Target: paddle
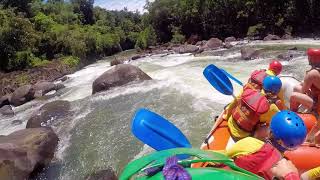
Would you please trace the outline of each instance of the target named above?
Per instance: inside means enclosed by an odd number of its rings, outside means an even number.
[[[206,78],[213,87],[220,92],[226,95],[232,95],[236,100],[236,98],[233,92],[233,88],[232,84],[224,72],[223,73],[224,70],[219,69],[219,68],[212,64],[210,64],[204,69],[203,73]],[[216,121],[211,131],[208,135],[206,139],[207,140],[208,140],[218,126],[223,122],[223,118],[219,117],[218,120],[219,121]]]
[[[140,140],[151,147],[158,151],[168,149],[182,147],[191,148],[191,144],[185,136],[177,127],[167,120],[159,115],[146,109],[141,108],[137,111],[132,121],[132,133]]]
[[[221,71],[228,77],[234,81],[238,84],[242,86],[243,86],[243,83],[239,80],[230,74],[226,71],[224,69],[220,68]]]
[[[226,95],[233,95],[233,87],[230,81],[223,71],[222,72],[219,68],[212,64],[210,64],[204,69],[203,74],[212,86],[218,91]]]

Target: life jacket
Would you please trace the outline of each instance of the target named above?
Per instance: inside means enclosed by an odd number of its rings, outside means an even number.
[[[245,131],[250,132],[252,132],[257,124],[258,124],[260,115],[267,112],[268,111],[270,106],[269,105],[267,98],[259,92],[255,90],[249,89],[245,89],[241,96],[240,100],[237,105],[235,109],[233,110],[232,115],[235,121],[239,127]]]
[[[263,81],[266,76],[268,76],[268,75],[265,69],[260,69],[262,70],[256,70],[252,73],[248,82],[244,87],[244,89],[251,88],[251,89],[260,90],[263,88]]]
[[[260,176],[268,180],[271,180],[273,177],[270,171],[270,170],[274,164],[275,165],[282,157],[279,151],[270,144],[269,143],[265,143],[257,152],[253,153],[254,154],[240,156],[235,159],[235,164],[240,167],[251,172]]]

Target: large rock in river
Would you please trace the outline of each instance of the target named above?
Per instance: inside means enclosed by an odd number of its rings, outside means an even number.
[[[13,111],[11,106],[9,105],[4,105],[4,106],[0,108],[0,114],[7,116],[13,116],[14,115],[14,111]]]
[[[249,48],[242,48],[241,51],[241,55],[242,59],[247,60],[255,59],[255,58],[259,57],[260,53],[260,51],[253,48],[247,47]]]
[[[173,48],[174,52],[182,54],[185,53],[196,53],[199,49],[199,47],[194,45],[181,45],[181,46]]]
[[[93,89],[92,94],[94,94],[101,91],[105,91],[110,89],[112,87],[122,86],[123,85],[133,81],[142,80],[148,80],[152,79],[152,78],[142,71],[142,70],[135,66],[128,64],[120,64],[109,70],[104,73],[94,81],[92,87]]]
[[[223,45],[223,43],[220,39],[216,38],[213,38],[209,39],[205,45],[205,49],[217,49],[222,47]]]
[[[17,131],[7,136],[0,136],[0,179],[7,180],[23,180],[28,179],[31,173],[35,173],[37,172],[50,163],[53,156],[58,143],[58,138],[51,128],[34,128],[30,129],[25,129]]]
[[[34,93],[31,85],[25,85],[20,87],[14,91],[11,97],[10,104],[15,105],[13,106],[18,106],[23,104],[33,99],[34,99]]]
[[[57,119],[67,118],[67,116],[71,114],[70,107],[70,102],[61,100],[57,100],[46,104],[41,107],[36,113],[34,113],[28,121],[26,127],[27,128],[35,128],[43,126],[47,126],[51,125],[54,121],[59,120]]]
[[[264,38],[263,40],[265,41],[276,40],[281,40],[281,38],[279,36],[271,34],[269,34],[265,37]]]
[[[49,92],[54,90],[56,91],[62,88],[64,88],[64,85],[62,84],[55,84],[51,82],[43,81],[42,82],[38,82],[34,85],[32,86],[32,90],[34,94],[34,98],[43,96]]]

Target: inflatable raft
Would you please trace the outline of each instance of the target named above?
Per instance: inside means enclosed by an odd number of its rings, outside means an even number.
[[[234,142],[231,136],[227,124],[227,120],[221,120],[223,111],[217,119],[216,119],[212,129],[199,149],[206,150],[224,150],[229,148]],[[285,157],[291,160],[296,166],[299,170],[301,172],[320,166],[320,148],[316,147],[311,147],[308,145],[302,145],[297,149],[293,151],[285,153]],[[288,76],[280,78],[282,82],[282,91],[284,98],[286,107],[290,106],[289,105],[289,99],[293,91],[293,87],[300,82],[294,78]],[[314,115],[310,114],[302,114],[302,113],[298,115],[303,119],[308,131],[308,133],[317,121]],[[203,167],[207,166],[207,163],[198,163],[193,165],[193,167]]]

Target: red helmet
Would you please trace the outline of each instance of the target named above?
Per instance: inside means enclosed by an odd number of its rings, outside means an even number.
[[[273,60],[269,65],[269,70],[271,70],[277,75],[279,75],[281,73],[282,69],[282,64],[277,60]]]
[[[310,64],[320,64],[320,49],[310,48],[307,50],[308,59]]]

